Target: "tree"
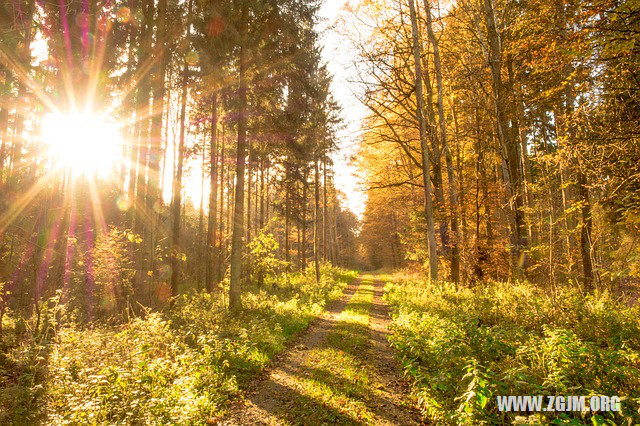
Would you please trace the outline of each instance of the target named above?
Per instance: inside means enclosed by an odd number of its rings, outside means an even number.
[[[416,113],[420,128],[420,142],[422,154],[422,168],[425,202],[425,213],[427,225],[427,236],[429,251],[430,279],[434,281],[438,281],[438,262],[433,215],[431,175],[429,153],[427,144],[426,127],[426,123],[423,115],[424,107],[424,103],[422,90],[421,45],[418,36],[418,30],[415,6],[413,0],[409,0],[411,25],[412,29],[413,51],[415,74],[415,94],[417,101],[417,108]]]

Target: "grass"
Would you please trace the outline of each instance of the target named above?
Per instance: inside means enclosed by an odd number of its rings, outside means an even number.
[[[516,422],[543,424],[606,424],[637,423],[640,418],[640,307],[630,308],[609,293],[582,294],[575,288],[567,286],[550,293],[530,283],[510,283],[488,282],[472,288],[457,288],[447,284],[435,285],[416,277],[396,275],[388,277],[386,297],[392,308],[392,343],[403,361],[406,373],[412,377],[420,408],[427,421],[442,424],[509,424]],[[495,403],[498,395],[616,395],[623,398],[621,413],[500,413]]]
[[[14,376],[2,376],[0,423],[33,423],[40,421],[55,424],[203,424],[214,420],[224,413],[229,399],[238,394],[245,384],[268,364],[274,355],[283,350],[288,340],[303,329],[322,312],[327,302],[338,297],[355,274],[325,266],[320,284],[316,284],[313,274],[304,275],[296,274],[270,281],[268,285],[245,289],[242,312],[231,317],[224,308],[225,302],[222,297],[202,292],[181,295],[169,311],[152,313],[119,326],[99,325],[81,328],[71,323],[63,327],[48,341],[25,341],[3,352],[0,367],[5,373],[17,368]]]

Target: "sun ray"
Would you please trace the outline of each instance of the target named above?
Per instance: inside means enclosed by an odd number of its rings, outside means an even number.
[[[24,193],[15,201],[11,203],[8,209],[0,217],[0,235],[3,235],[6,230],[13,222],[34,199],[42,190],[54,174],[50,172],[47,172],[42,176]]]

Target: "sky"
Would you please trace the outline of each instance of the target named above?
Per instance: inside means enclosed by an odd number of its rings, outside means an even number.
[[[344,39],[334,27],[337,19],[342,15],[348,19],[343,7],[348,0],[324,0],[319,13],[321,19],[318,29],[321,33],[320,43],[323,47],[323,58],[333,76],[332,91],[334,97],[342,108],[341,115],[344,122],[344,128],[338,133],[339,150],[333,155],[336,187],[345,193],[347,207],[361,219],[364,212],[366,195],[359,185],[353,161],[358,142],[362,121],[366,115],[366,109],[353,94],[354,85],[348,81],[354,76],[352,61],[354,56],[349,48],[350,42]]]

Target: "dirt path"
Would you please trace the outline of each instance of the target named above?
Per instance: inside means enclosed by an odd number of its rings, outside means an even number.
[[[220,424],[227,425],[264,424],[272,425],[307,424],[417,424],[417,413],[405,404],[409,401],[407,390],[401,379],[399,367],[386,340],[388,319],[386,304],[382,298],[383,283],[365,276],[349,285],[340,299],[327,307],[325,314],[297,339],[292,348],[274,361],[272,368],[264,373],[248,390],[245,400],[240,402]]]
[[[381,386],[379,390],[382,395],[382,399],[391,405],[391,416],[395,424],[414,424],[419,417],[413,409],[407,409],[403,405],[409,402],[408,394],[410,390],[407,384],[402,378],[401,367],[395,357],[393,350],[390,346],[387,339],[390,320],[387,305],[383,298],[384,292],[384,282],[377,279],[374,283],[374,297],[371,308],[369,325],[372,345],[372,364],[377,372]]]

